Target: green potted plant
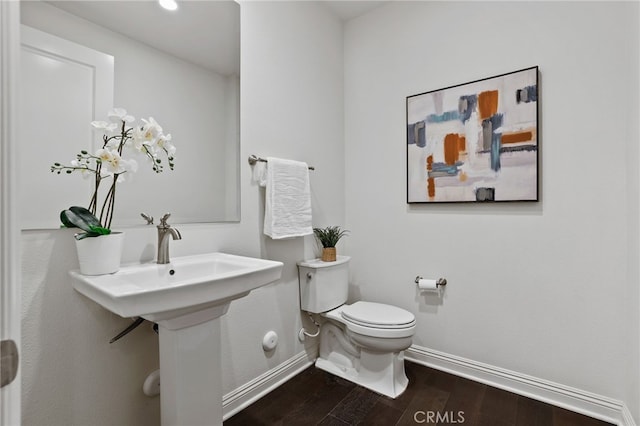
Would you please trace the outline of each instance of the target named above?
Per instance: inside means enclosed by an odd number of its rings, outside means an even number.
[[[61,212],[60,217],[63,227],[78,227],[83,231],[75,235],[81,273],[89,275],[96,275],[115,272],[119,267],[124,235],[122,232],[111,232],[111,225],[115,209],[116,186],[128,176],[138,170],[138,162],[133,158],[126,159],[126,154],[142,156],[150,162],[153,171],[159,173],[163,171],[163,164],[161,156],[165,156],[170,169],[174,168],[174,156],[176,149],[171,142],[171,135],[165,135],[161,126],[151,117],[147,120],[143,118],[141,124],[131,124],[136,120],[123,108],[114,108],[108,113],[109,121],[94,121],[90,124],[102,133],[100,148],[92,153],[83,149],[68,166],[57,162],[51,166],[51,173],[70,174],[77,172],[85,177],[90,177],[93,184],[93,192],[87,208],[75,206]],[[108,187],[102,184],[108,181]],[[107,193],[102,195],[105,188]]]
[[[60,212],[60,218],[64,228],[78,228],[82,231],[75,234],[77,252],[81,272],[86,275],[98,275],[115,272],[119,269],[124,236],[123,232],[113,232],[102,225],[97,217],[84,207],[74,206]],[[102,238],[87,238],[102,236]]]
[[[330,226],[323,228],[313,228],[314,234],[323,247],[321,260],[327,262],[336,261],[336,245],[341,238],[348,235],[349,231],[343,229],[339,226]]]

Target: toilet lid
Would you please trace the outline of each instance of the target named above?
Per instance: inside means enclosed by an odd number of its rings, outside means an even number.
[[[415,318],[412,313],[403,309],[393,306],[379,303],[359,301],[351,305],[344,306],[342,312],[342,317],[346,320],[365,326],[380,328],[405,328],[415,324]]]

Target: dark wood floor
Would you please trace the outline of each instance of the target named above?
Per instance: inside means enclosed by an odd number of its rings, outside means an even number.
[[[387,398],[352,383],[311,367],[226,421],[223,426],[286,425],[379,425],[383,426],[420,424],[427,425],[444,424],[502,426],[601,426],[610,424],[472,381],[413,363],[406,362],[406,370],[410,383],[406,391],[396,399]]]

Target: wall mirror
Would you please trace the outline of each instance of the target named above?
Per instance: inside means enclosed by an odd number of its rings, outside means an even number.
[[[23,27],[21,62],[21,75],[24,92],[20,104],[21,219],[23,229],[59,228],[58,212],[72,205],[88,206],[93,184],[78,173],[57,175],[51,173],[50,166],[55,162],[69,164],[80,150],[96,150],[103,134],[90,127],[91,120],[107,120],[106,112],[112,107],[124,108],[137,119],[153,117],[171,137],[176,150],[174,171],[168,169],[166,159],[163,173],[155,173],[142,156],[138,158],[138,170],[117,186],[113,227],[145,224],[139,213],[144,212],[157,218],[167,211],[172,213],[171,223],[201,223],[240,221],[239,195],[240,7],[234,0],[219,1],[181,1],[177,11],[163,10],[156,1],[55,1],[21,2],[21,20]],[[99,70],[82,59],[59,57],[53,48],[49,51],[49,40],[95,55],[112,70],[112,88]],[[43,38],[38,47],[31,46],[25,32],[53,38]],[[94,105],[95,98],[110,96],[110,107]],[[79,95],[73,91],[83,85],[87,94]]]

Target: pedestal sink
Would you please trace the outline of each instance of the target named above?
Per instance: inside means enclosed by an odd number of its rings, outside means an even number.
[[[281,262],[221,253],[210,253],[200,255],[176,257],[168,264],[160,265],[155,262],[125,265],[115,274],[96,276],[85,276],[76,271],[70,272],[76,290],[105,308],[123,317],[142,317],[159,325],[161,385],[161,417],[163,426],[178,425],[183,426],[222,425],[222,402],[220,344],[220,317],[226,313],[232,300],[246,296],[251,290],[280,279],[283,266]]]

